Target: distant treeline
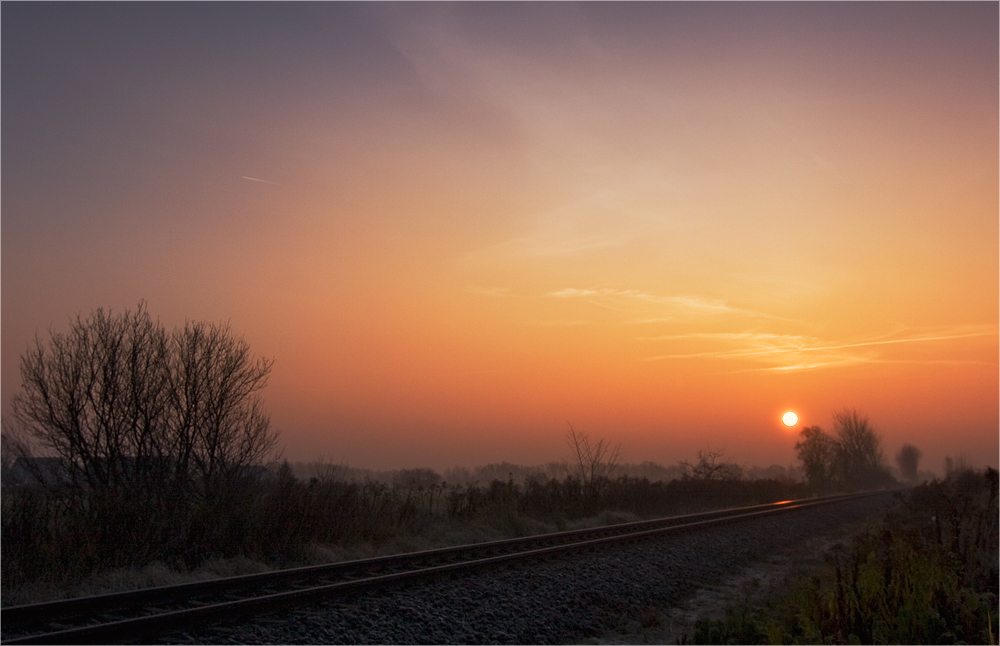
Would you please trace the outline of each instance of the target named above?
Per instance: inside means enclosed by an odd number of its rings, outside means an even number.
[[[526,466],[507,462],[494,463],[473,467],[458,466],[446,469],[441,472],[426,468],[389,470],[377,470],[353,467],[321,460],[309,462],[298,461],[289,463],[293,474],[298,478],[307,481],[311,478],[326,479],[332,478],[352,482],[372,481],[387,484],[403,483],[414,478],[435,484],[443,483],[462,486],[490,483],[495,480],[505,482],[512,480],[515,484],[522,485],[533,480],[542,481],[564,479],[574,468],[566,462],[550,462],[543,465]],[[617,475],[654,482],[668,482],[690,475],[690,469],[683,464],[666,466],[652,461],[646,461],[641,463],[626,463],[615,465]],[[805,480],[805,471],[800,467],[792,465],[786,467],[774,464],[766,468],[756,467],[738,467],[740,479],[753,480],[769,479],[782,481],[800,482]]]

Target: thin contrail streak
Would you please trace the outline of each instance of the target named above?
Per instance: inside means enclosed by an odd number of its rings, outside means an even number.
[[[277,185],[277,183],[272,181],[261,179],[246,176],[242,176],[242,179],[248,180],[256,182],[264,183],[268,184]]]

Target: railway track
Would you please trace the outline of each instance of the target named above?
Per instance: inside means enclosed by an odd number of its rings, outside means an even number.
[[[110,594],[3,608],[0,612],[3,643],[102,643],[146,639],[161,633],[212,621],[237,619],[303,603],[315,599],[358,594],[365,591],[517,561],[554,556],[572,550],[594,549],[612,543],[640,540],[727,523],[732,523],[886,493],[878,492],[782,502],[513,539],[277,571]]]

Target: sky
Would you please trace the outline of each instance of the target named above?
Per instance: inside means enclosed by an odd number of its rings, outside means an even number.
[[[889,461],[904,442],[922,449],[922,467],[941,472],[945,455],[996,468],[1000,451],[998,159],[998,4],[984,3],[677,3],[599,3],[2,3],[0,219],[0,386],[4,416],[20,386],[19,360],[29,343],[96,309],[133,310],[140,301],[169,329],[188,320],[226,322],[275,365],[263,395],[286,458],[381,469],[510,463],[539,464],[568,457],[568,428],[619,444],[623,461],[672,464],[708,447],[743,465],[792,465],[798,429],[807,424],[832,429],[834,413],[855,408],[875,424]],[[780,424],[787,409],[800,415],[796,428]]]

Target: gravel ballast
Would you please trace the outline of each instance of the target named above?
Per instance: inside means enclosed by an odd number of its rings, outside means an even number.
[[[795,511],[788,514],[751,520],[630,543],[610,546],[407,585],[393,590],[359,595],[353,598],[312,603],[293,610],[264,614],[252,620],[224,623],[162,635],[162,643],[439,643],[574,643],[606,633],[618,620],[648,607],[668,608],[689,598],[702,587],[715,584],[770,553],[832,531],[845,524],[880,516],[894,501],[894,496],[886,495]]]

